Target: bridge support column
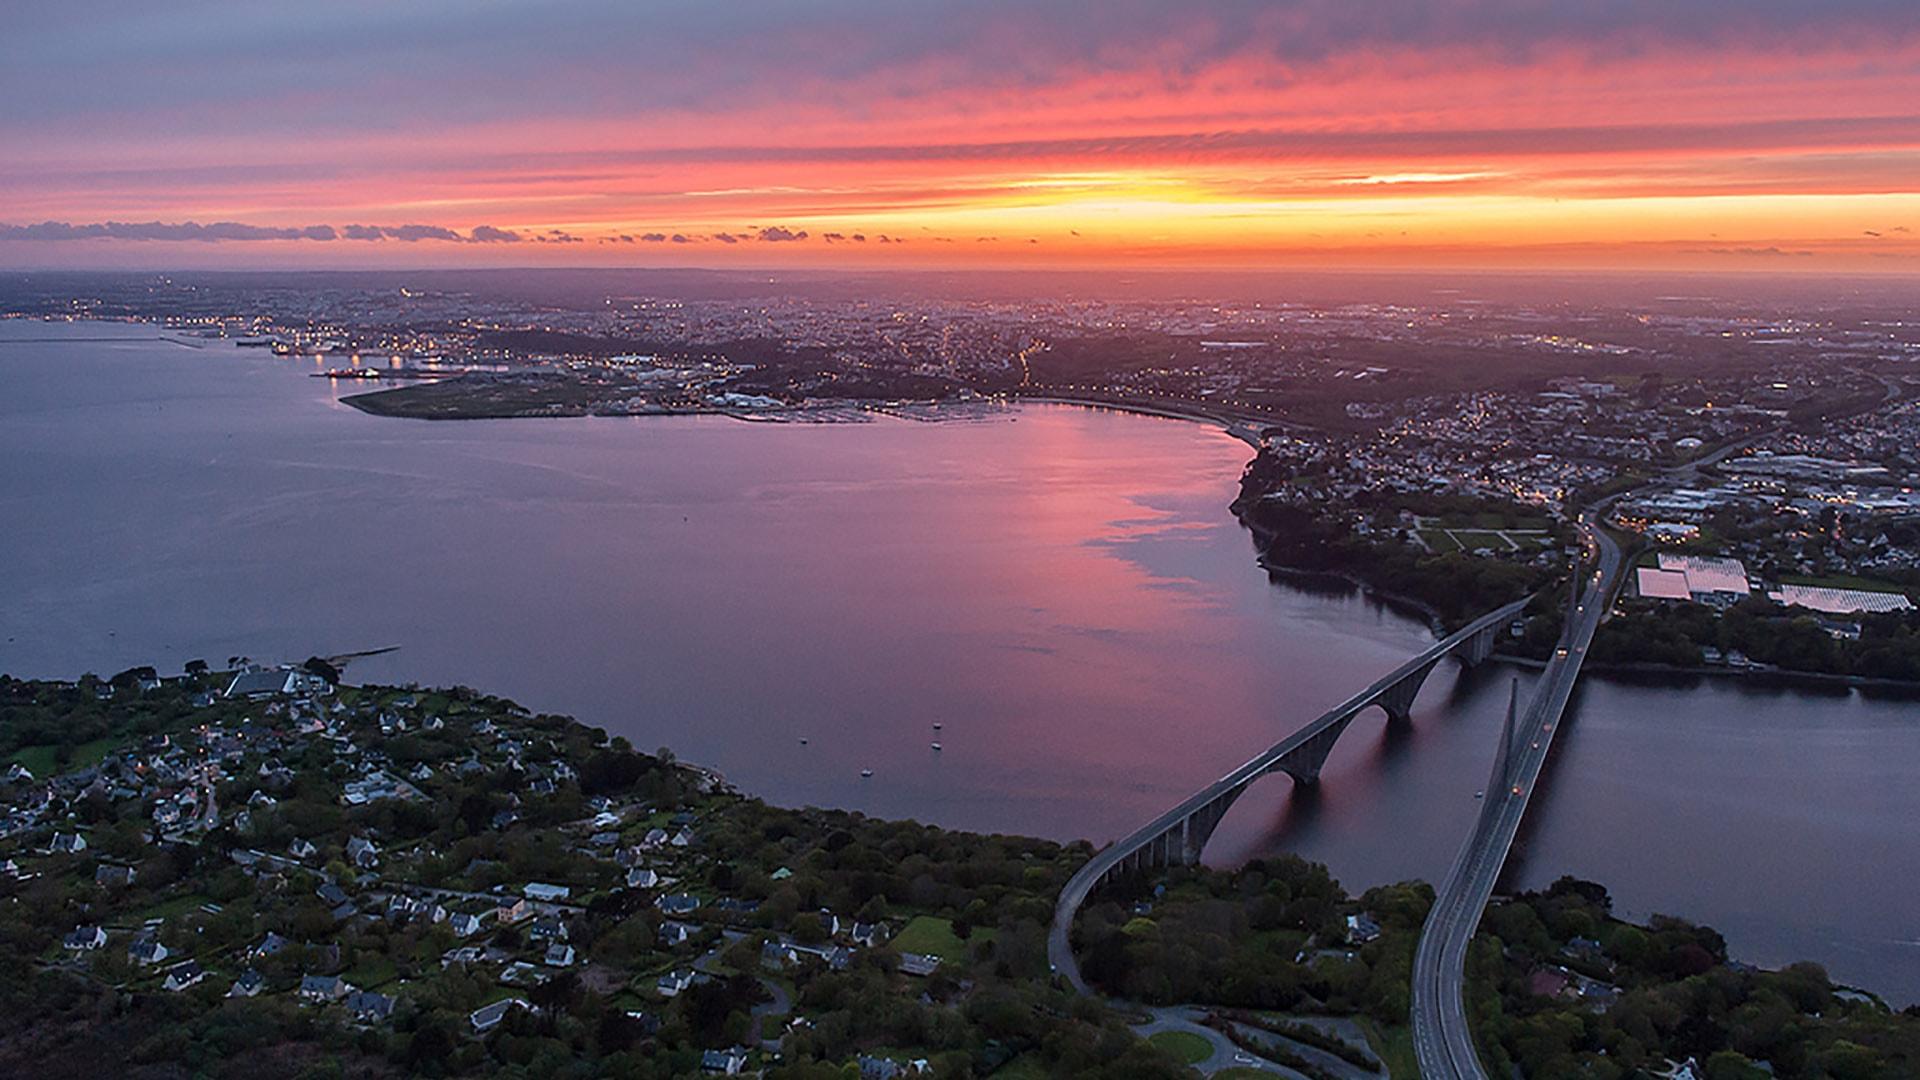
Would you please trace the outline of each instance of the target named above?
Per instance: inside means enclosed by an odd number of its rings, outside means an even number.
[[[1178,860],[1183,865],[1192,866],[1200,863],[1204,847],[1229,809],[1245,790],[1243,786],[1228,791],[1196,810],[1182,821],[1169,836],[1179,835]]]
[[[1412,706],[1425,681],[1439,661],[1436,660],[1412,671],[1404,678],[1386,689],[1376,700],[1386,712],[1390,722],[1398,724],[1410,722]]]
[[[1317,734],[1312,738],[1276,761],[1273,768],[1287,773],[1297,784],[1308,785],[1317,784],[1323,766],[1332,748],[1353,718],[1350,713]]]
[[[1464,642],[1459,654],[1465,666],[1472,667],[1486,661],[1491,656],[1503,626],[1495,625],[1483,629]]]

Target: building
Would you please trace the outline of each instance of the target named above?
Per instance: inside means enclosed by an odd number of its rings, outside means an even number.
[[[346,998],[346,1007],[359,1020],[364,1023],[379,1023],[390,1019],[396,1004],[396,998],[370,991],[355,991]]]
[[[549,903],[566,901],[570,896],[570,887],[559,885],[535,882],[525,885],[522,891],[524,896],[530,900]]]
[[[1692,598],[1705,602],[1744,599],[1751,591],[1744,565],[1737,559],[1665,553],[1658,555],[1659,568],[1664,571],[1681,573],[1685,576],[1688,592]]]
[[[66,949],[76,951],[91,951],[102,947],[106,944],[107,936],[100,926],[84,926],[77,928],[64,938],[63,944]]]
[[[163,983],[163,989],[172,992],[179,992],[198,984],[206,978],[207,973],[195,960],[186,960],[169,969]]]
[[[1636,571],[1636,584],[1638,593],[1642,598],[1685,601],[1691,600],[1692,595],[1688,588],[1688,577],[1683,571],[1661,569],[1656,567],[1638,567]]]
[[[931,976],[939,967],[941,962],[937,956],[913,953],[902,953],[900,957],[899,970],[904,974],[921,977]]]
[[[227,698],[243,697],[256,700],[279,696],[291,696],[327,692],[332,688],[325,679],[291,667],[269,669],[253,666],[237,673],[224,694]]]
[[[1784,606],[1801,606],[1820,613],[1841,615],[1859,612],[1873,614],[1911,610],[1914,604],[1902,593],[1788,584],[1784,584],[1769,593],[1769,598]]]
[[[305,975],[297,992],[302,999],[315,1002],[327,1002],[340,1000],[353,991],[352,987],[337,975]]]
[[[481,1007],[470,1014],[470,1023],[476,1033],[484,1033],[498,1026],[510,1011],[517,1008],[524,1009],[532,1007],[526,1002],[516,998],[509,998]]]
[[[747,1052],[738,1046],[723,1050],[707,1050],[702,1055],[702,1069],[706,1072],[721,1075],[739,1075],[747,1063]]]

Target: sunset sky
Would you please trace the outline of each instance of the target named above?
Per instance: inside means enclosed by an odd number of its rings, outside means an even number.
[[[585,265],[710,266],[1520,266],[1920,271],[1920,4],[1910,0],[1556,3],[1551,0],[990,3],[709,0],[693,3],[449,0],[49,3],[8,5],[0,54],[0,267]]]

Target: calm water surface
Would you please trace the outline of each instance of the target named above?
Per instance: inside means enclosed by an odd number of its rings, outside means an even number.
[[[1430,639],[1425,627],[1353,595],[1268,584],[1226,506],[1248,450],[1198,424],[1037,406],[980,422],[775,425],[706,418],[431,423],[372,418],[348,407],[303,363],[209,341],[194,349],[133,326],[0,323],[1,671],[49,677],[242,654],[272,661],[398,644],[400,651],[353,665],[355,679],[473,684],[720,768],[741,787],[779,802],[839,805],[959,827],[1105,840],[1127,831],[1395,665]],[[1920,816],[1920,709],[1911,703],[1765,692],[1723,684],[1642,687],[1592,679],[1584,685],[1514,878],[1528,886],[1570,871],[1606,882],[1628,913],[1672,912],[1719,925],[1743,957],[1768,964],[1807,956],[1901,1001],[1920,999],[1920,857],[1910,835]],[[1222,863],[1283,849],[1327,862],[1349,887],[1444,873],[1476,809],[1513,671],[1495,666],[1462,675],[1446,664],[1429,682],[1406,732],[1358,720],[1310,796],[1271,778],[1235,807],[1209,854]]]

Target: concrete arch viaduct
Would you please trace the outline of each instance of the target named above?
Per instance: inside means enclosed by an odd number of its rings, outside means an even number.
[[[1053,970],[1083,994],[1087,990],[1071,948],[1070,934],[1075,915],[1092,891],[1109,880],[1150,868],[1198,863],[1207,842],[1234,802],[1259,778],[1282,771],[1301,784],[1315,784],[1331,749],[1356,716],[1375,705],[1385,711],[1391,722],[1405,722],[1425,680],[1443,658],[1453,654],[1471,667],[1491,655],[1498,634],[1528,605],[1525,598],[1488,613],[1414,657],[1380,679],[1126,837],[1099,852],[1069,880],[1059,896],[1049,934],[1048,953]]]

